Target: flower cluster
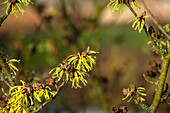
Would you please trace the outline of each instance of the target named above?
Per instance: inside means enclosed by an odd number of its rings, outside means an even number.
[[[147,96],[145,95],[147,94],[143,93],[145,89],[146,88],[140,87],[136,88],[134,84],[130,84],[129,86],[130,87],[126,89],[124,88],[122,92],[124,96],[125,95],[127,96],[121,100],[123,100],[127,99],[130,95],[130,99],[127,101],[130,102],[132,98],[135,102],[137,104],[142,102],[146,100],[142,97],[140,96]]]
[[[144,26],[148,29],[148,25],[145,23],[145,19],[151,15],[146,16],[146,12],[143,13],[140,15],[137,16],[136,19],[132,19],[132,20],[130,20],[128,23],[130,23],[131,21],[134,21],[134,23],[132,24],[132,28],[134,28],[136,31],[138,27],[138,30],[140,34],[144,27]],[[135,21],[134,21],[135,20]]]
[[[123,8],[124,6],[125,0],[110,0],[110,3],[106,6],[109,7],[110,5],[112,12],[119,11],[121,14],[123,12]],[[132,6],[137,8],[139,10],[140,9],[139,4],[137,0],[129,0],[129,1],[132,5]],[[126,4],[128,4],[127,2]]]
[[[121,14],[123,10],[123,4],[124,0],[110,0],[110,2],[107,6],[107,7],[111,6],[112,13],[113,12],[117,11],[116,10],[120,12]]]
[[[21,4],[22,5],[23,5],[27,7],[31,2],[32,4],[31,0],[7,0],[1,3],[0,4],[7,4],[5,5],[6,11],[7,16],[9,12],[10,9],[11,11],[11,13],[15,15],[17,18],[17,13],[18,9],[22,14],[26,11],[22,8]]]
[[[0,107],[0,112],[2,113],[6,113],[6,111],[9,111],[11,113],[22,113],[20,112],[24,113],[28,112],[28,109],[26,108],[29,108],[34,105],[34,101],[37,100],[38,102],[42,102],[41,98],[45,98],[45,100],[48,100],[52,94],[53,95],[55,94],[53,93],[52,93],[50,88],[49,86],[45,86],[45,85],[41,83],[37,83],[32,86],[30,85],[26,85],[26,83],[25,82],[21,80],[22,84],[21,86],[15,86],[10,88],[9,93],[10,94],[7,94],[5,93],[7,99],[6,100],[6,105],[2,107]]]
[[[96,64],[95,59],[96,58],[93,54],[99,53],[91,50],[90,51],[90,47],[88,47],[86,52],[79,53],[72,55],[68,56],[67,58],[63,60],[63,63],[58,65],[56,68],[52,69],[49,73],[50,73],[54,72],[53,73],[52,77],[57,79],[57,81],[60,81],[62,78],[64,82],[66,82],[71,81],[72,83],[72,87],[77,88],[77,87],[81,88],[80,83],[79,85],[80,81],[81,81],[85,86],[87,82],[85,78],[84,77],[89,74],[86,72],[90,72],[88,71],[92,70],[93,65],[95,65]]]

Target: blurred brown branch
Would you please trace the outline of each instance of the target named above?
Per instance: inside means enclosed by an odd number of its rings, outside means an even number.
[[[74,42],[78,47],[77,40],[81,33],[81,29],[77,28],[76,26],[71,19],[71,18],[67,11],[66,6],[65,0],[60,0],[60,2],[61,8],[60,8],[63,18],[67,24],[71,32],[71,36],[69,36],[69,40],[72,42],[70,43]]]

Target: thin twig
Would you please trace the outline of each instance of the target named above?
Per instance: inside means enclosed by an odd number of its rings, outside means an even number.
[[[10,87],[10,85],[7,81],[3,80],[4,83],[9,87]]]
[[[144,0],[142,0],[144,6],[147,11],[148,14],[149,12],[149,16],[150,15],[152,19],[155,24],[161,31],[168,39],[169,40],[170,40],[170,36],[168,34],[162,27],[159,23],[158,20],[148,8]]]
[[[143,75],[144,79],[149,83],[153,85],[157,85],[157,82],[156,82],[149,80],[149,79],[144,73]]]
[[[4,13],[6,14],[0,18],[0,28],[2,24],[7,18],[11,12],[12,10],[12,4],[11,4],[9,9],[8,10],[8,14]]]
[[[134,15],[136,18],[137,16],[137,14],[127,1],[125,3],[127,6],[131,11]]]

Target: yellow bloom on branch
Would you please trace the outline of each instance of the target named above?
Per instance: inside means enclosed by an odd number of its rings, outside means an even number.
[[[16,62],[19,63],[20,61],[21,60],[13,59],[9,60],[5,55],[2,55],[3,61],[5,64],[5,67],[3,65],[2,68],[3,69],[1,69],[3,74],[5,74],[5,69],[6,68],[4,67],[8,68],[11,72],[13,72],[14,75],[16,75],[16,71],[18,71],[18,68],[12,63]]]
[[[45,99],[46,100],[50,99],[50,95],[55,95],[53,94],[55,93],[51,92],[51,88],[48,86],[42,85],[42,88],[38,89],[39,90],[34,91],[33,96],[34,94],[34,98],[35,98],[39,101],[37,102],[42,102],[41,99],[43,96]]]
[[[54,95],[54,93],[52,92],[50,87],[48,86],[46,86],[42,83],[36,83],[32,86],[25,83],[26,82],[21,80],[19,81],[23,84],[20,86],[14,86],[10,88],[9,93],[9,98],[7,102],[7,104],[4,109],[4,111],[8,111],[8,108],[9,110],[10,108],[9,113],[26,113],[28,112],[28,108],[29,108],[34,105],[34,101],[37,100],[38,102],[42,102],[41,99],[44,98],[46,100],[50,99],[51,95],[55,96]],[[2,111],[1,109],[0,107],[0,111]]]
[[[71,74],[73,75],[70,80],[72,83],[72,88],[79,88],[77,87],[81,88],[80,84],[78,83],[81,81],[85,87],[87,83],[87,80],[83,78],[87,75],[89,75],[87,73],[79,71],[76,71]]]
[[[146,12],[142,13],[142,15],[139,15],[136,17],[136,19],[133,19],[128,22],[129,24],[131,21],[134,21],[134,23],[132,24],[132,28],[134,28],[136,30],[138,29],[139,33],[141,33],[142,30],[143,30],[144,26],[148,29],[148,25],[147,24],[145,24],[145,19],[151,15],[146,16]],[[134,20],[135,20],[135,21]]]
[[[19,102],[15,104],[11,104],[10,107],[9,113],[28,113],[27,110],[28,106],[24,105],[19,101],[17,101]]]
[[[91,48],[89,46],[86,51],[81,53],[79,53],[72,55],[68,56],[67,58],[63,60],[63,63],[58,65],[57,67],[52,69],[49,73],[51,74],[53,71],[52,77],[57,79],[57,81],[63,80],[61,81],[68,83],[66,82],[71,81],[72,83],[72,88],[81,88],[80,83],[81,81],[85,87],[87,83],[87,82],[85,78],[84,77],[89,74],[87,72],[91,71],[94,64],[95,66],[96,62],[95,59],[97,58],[93,55],[100,52],[93,51],[89,49]]]
[[[20,61],[21,60],[12,59],[10,60],[9,61],[7,64],[14,74],[15,76],[16,74],[16,72],[14,71],[18,71],[18,68],[12,63],[15,62],[19,63]]]
[[[109,7],[110,6],[111,7],[111,11],[114,12],[117,10],[117,12],[118,10],[121,14],[123,10],[123,4],[124,0],[110,0],[110,3],[106,6]]]
[[[78,53],[77,54],[68,56],[66,60],[68,60],[68,63],[73,65],[75,69],[81,70],[85,72],[90,72],[88,71],[92,70],[93,65],[94,65],[96,64],[95,59],[96,57],[92,55],[100,52],[96,52],[89,49],[91,48],[88,48],[86,52]]]
[[[28,93],[28,89],[25,85],[25,82],[21,80],[20,81],[22,82],[22,86],[17,86],[11,87],[10,91],[9,89],[9,94],[10,94],[12,99],[8,102],[12,104],[14,104],[20,102],[21,102],[22,105],[26,105],[26,106],[30,104],[30,105],[34,105],[33,104],[32,94],[30,94]]]
[[[5,5],[6,11],[6,15],[8,15],[9,11],[10,10],[11,10],[11,14],[13,14],[17,17],[18,17],[17,14],[18,9],[22,14],[26,11],[22,8],[22,5],[28,7],[29,4],[32,3],[31,0],[7,0],[1,3],[0,4],[7,4]]]
[[[67,64],[59,64],[57,67],[52,69],[49,73],[52,73],[54,71],[52,78],[57,78],[57,81],[60,81],[63,76],[65,79],[64,81],[67,82],[69,79],[69,70],[71,67]]]
[[[146,100],[141,96],[146,96],[146,94],[142,92],[146,91],[145,90],[145,88],[141,87],[136,88],[134,84],[130,84],[129,86],[130,87],[126,89],[124,88],[122,92],[124,96],[125,94],[126,96],[127,97],[121,99],[124,100],[128,98],[129,97],[131,98],[126,102],[129,102],[133,99],[135,102],[137,104],[142,102]]]

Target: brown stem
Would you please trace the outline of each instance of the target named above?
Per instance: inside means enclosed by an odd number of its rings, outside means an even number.
[[[169,40],[170,40],[170,36],[168,34],[161,26],[158,21],[158,20],[148,8],[144,0],[141,1],[143,2],[145,9],[148,11],[146,12],[150,14],[148,15],[150,15],[152,19],[155,24],[161,31],[168,39]]]
[[[158,84],[154,99],[152,103],[152,104],[149,109],[145,110],[150,113],[155,113],[161,100],[161,98],[163,90],[165,83],[168,70],[170,59],[170,53],[166,54],[165,56],[164,52],[163,54],[160,49],[157,45],[153,39],[150,35],[146,28],[146,26],[144,26],[145,32],[150,40],[151,40],[153,45],[154,45],[161,55],[162,56],[164,57],[161,70],[160,75],[158,82]],[[129,3],[126,3],[127,7],[131,10],[135,17],[136,17],[137,14],[136,13],[130,5]],[[155,23],[158,27],[162,28],[159,24],[158,22],[152,14],[150,11],[151,17],[152,17],[154,22],[157,22]],[[169,35],[167,37],[170,41]],[[168,51],[169,52],[170,52],[170,47]],[[165,31],[163,30],[162,30],[163,32]],[[167,34],[166,31],[165,34]]]
[[[157,88],[155,96],[151,106],[150,107],[150,113],[155,113],[157,109],[160,102],[164,86],[166,79],[167,74],[170,60],[170,52],[168,55],[164,57],[163,61],[160,75]]]
[[[61,0],[60,3],[61,1],[61,11],[63,15],[63,17],[69,26],[71,30],[72,33],[73,31],[73,34],[75,37],[76,38],[80,35],[80,31],[77,29],[75,25],[72,21],[67,12],[65,4],[65,0]],[[76,40],[77,39],[75,39],[75,40]]]

